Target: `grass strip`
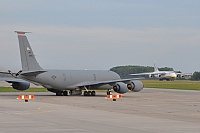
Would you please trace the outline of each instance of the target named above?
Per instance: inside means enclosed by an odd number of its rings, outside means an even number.
[[[188,90],[196,90],[200,91],[200,82],[198,81],[181,80],[170,81],[166,81],[150,80],[140,80],[144,83],[144,87],[147,88],[154,88],[167,89],[171,89]],[[30,88],[24,91],[25,92],[48,92],[46,88]],[[0,92],[21,92],[18,90],[16,90],[11,87],[0,87]],[[105,92],[108,90],[95,90],[98,92]]]
[[[30,88],[24,91],[25,92],[47,92],[47,89],[45,88]],[[11,87],[0,87],[0,92],[21,92],[18,90],[16,90]]]
[[[144,87],[147,88],[156,88],[171,89],[189,90],[200,90],[200,82],[198,81],[181,80],[170,81],[166,81],[150,80],[142,80],[143,84],[144,82]]]

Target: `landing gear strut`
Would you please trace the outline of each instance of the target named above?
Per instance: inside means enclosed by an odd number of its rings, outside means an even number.
[[[111,95],[112,93],[110,89],[107,90],[107,95]]]
[[[96,92],[94,91],[89,91],[88,88],[90,87],[85,87],[84,85],[84,89],[87,91],[84,91],[84,96],[95,96],[96,94]]]

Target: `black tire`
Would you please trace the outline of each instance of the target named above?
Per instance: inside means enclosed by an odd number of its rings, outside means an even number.
[[[95,96],[96,94],[95,90],[94,92],[93,90],[91,93],[91,96]]]
[[[60,93],[58,92],[56,92],[56,96],[60,96]]]
[[[91,96],[91,91],[86,92],[88,93],[87,96]]]
[[[88,92],[86,91],[84,91],[84,96],[87,96],[88,94]]]
[[[56,92],[56,96],[63,96],[63,92]]]
[[[63,96],[68,96],[68,91],[64,91],[63,94]]]

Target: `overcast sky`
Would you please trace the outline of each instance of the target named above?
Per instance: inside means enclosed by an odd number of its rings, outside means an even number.
[[[40,65],[46,69],[87,69],[106,70],[118,65],[134,65],[153,66],[153,63],[156,61],[158,67],[170,67],[183,72],[189,72],[200,71],[200,0],[0,0],[0,70],[6,70],[10,69],[16,71],[21,70],[21,65],[18,42],[15,30],[22,31],[29,31],[33,33],[26,34]]]

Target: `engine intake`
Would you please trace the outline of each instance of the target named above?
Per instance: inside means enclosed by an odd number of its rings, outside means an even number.
[[[127,85],[125,83],[121,82],[117,82],[113,87],[113,90],[118,93],[121,93],[122,94],[127,92],[128,90]]]
[[[177,73],[177,77],[180,78],[184,78],[185,76],[186,75],[178,74]]]
[[[149,78],[153,78],[153,75],[151,74],[150,73]]]
[[[131,81],[131,82],[127,84],[127,88],[132,91],[137,92],[138,92],[142,90],[144,86],[142,82],[138,80],[135,80]]]

